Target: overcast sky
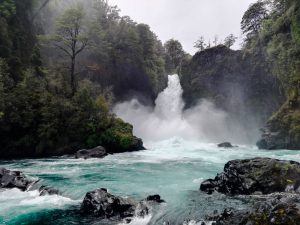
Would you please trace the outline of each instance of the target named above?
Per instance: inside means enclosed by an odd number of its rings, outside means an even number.
[[[196,52],[193,46],[195,41],[201,36],[205,36],[205,39],[213,41],[215,35],[217,35],[223,40],[228,34],[232,33],[241,39],[240,22],[244,13],[250,4],[256,2],[256,0],[109,0],[112,5],[118,5],[121,10],[121,15],[128,15],[135,21],[139,23],[147,23],[158,36],[158,38],[164,42],[172,38],[179,40],[182,44],[185,50],[190,53]],[[239,43],[233,48],[239,48]]]

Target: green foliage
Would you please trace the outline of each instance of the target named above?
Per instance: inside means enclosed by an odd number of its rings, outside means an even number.
[[[132,130],[133,128],[131,124],[125,123],[120,119],[114,119],[110,125],[101,135],[101,142],[103,143],[111,149],[115,151],[118,151],[118,149],[129,150],[133,143],[134,139],[133,135],[132,134]]]
[[[236,37],[232,34],[230,34],[230,35],[226,37],[224,41],[224,45],[229,48],[233,46],[236,41],[237,37]]]
[[[168,73],[177,73],[180,68],[183,61],[187,56],[187,55],[184,51],[182,46],[180,42],[176,40],[172,39],[163,44],[166,50],[166,69]]]
[[[257,34],[261,27],[262,23],[262,21],[266,18],[267,14],[266,4],[264,1],[260,0],[259,1],[251,5],[245,13],[244,13],[241,24],[241,28],[244,34],[247,34],[247,38],[251,38],[253,36]]]
[[[132,126],[116,118],[110,113],[108,104],[106,100],[108,94],[95,91],[99,87],[84,79],[79,80],[77,89],[71,96],[69,69],[66,69],[64,58],[60,58],[62,50],[57,52],[52,50],[50,55],[44,55],[46,64],[41,63],[40,47],[37,42],[35,28],[32,22],[33,0],[24,0],[20,1],[12,1],[16,6],[16,10],[9,20],[0,14],[0,49],[5,51],[0,51],[0,158],[7,157],[37,157],[72,153],[80,148],[89,147],[94,147],[100,144],[112,149],[108,151],[122,151],[130,149],[133,145],[134,137],[132,133]],[[66,11],[58,20],[56,33],[50,40],[64,48],[75,43],[68,53],[78,55],[87,40],[85,36],[86,32],[85,28],[93,26],[81,26],[84,14],[83,9],[79,6]],[[133,29],[128,31],[122,39],[128,47],[126,54],[133,46],[133,40],[140,41],[138,31]],[[105,48],[106,54],[111,51],[112,42],[107,46],[96,45],[93,39],[91,43],[95,44],[88,54],[97,54]],[[108,32],[104,35],[102,27],[98,27],[93,37],[97,40],[110,40]],[[157,51],[150,40],[146,51]],[[109,10],[107,15],[112,15],[115,11]],[[105,18],[107,23],[111,22],[111,18]],[[105,58],[101,63],[108,63]],[[129,25],[125,21],[124,26]],[[55,63],[51,63],[53,57]]]
[[[0,16],[5,18],[9,18],[16,13],[16,6],[14,0],[1,0],[0,3]]]

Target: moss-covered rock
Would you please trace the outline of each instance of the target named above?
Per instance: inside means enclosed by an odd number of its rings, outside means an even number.
[[[265,158],[253,158],[255,159],[237,160],[230,161],[224,165],[224,171],[216,176],[214,179],[209,179],[203,182],[200,187],[200,190],[204,191],[209,194],[215,191],[230,195],[249,195],[255,193],[269,194],[276,192],[295,192],[300,193],[300,163],[292,161],[288,161]]]

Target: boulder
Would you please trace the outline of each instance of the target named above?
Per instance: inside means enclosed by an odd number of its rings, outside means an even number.
[[[42,186],[39,188],[40,196],[51,195],[59,195],[59,190],[51,187]]]
[[[300,163],[293,161],[289,161],[266,158],[253,158],[255,159],[237,160],[230,161],[225,164],[224,171],[216,176],[214,179],[208,179],[201,183],[200,190],[210,194],[215,191],[230,195],[247,195],[260,193],[263,194],[267,194],[277,192],[293,192],[300,193]]]
[[[162,199],[161,199],[160,195],[156,194],[154,195],[150,195],[144,200],[148,202],[165,203],[163,202],[166,202]]]
[[[103,188],[94,191],[88,192],[85,197],[81,206],[81,213],[85,215],[90,214],[102,218],[108,218],[106,219],[112,218],[121,219],[134,216],[137,203],[134,202],[128,199],[123,198],[115,196],[107,192],[107,190]]]
[[[234,146],[229,142],[224,142],[217,145],[219,146],[217,147],[222,148],[233,148]]]
[[[101,146],[99,146],[92,149],[83,149],[76,152],[75,158],[82,158],[86,159],[93,158],[102,158],[108,155],[105,148]]]
[[[17,188],[23,191],[28,190],[31,186],[37,182],[39,181],[37,180],[31,179],[25,176],[22,172],[18,171],[11,171],[4,168],[0,168],[0,188]]]
[[[102,219],[108,219],[121,220],[123,219],[130,223],[132,217],[136,216],[143,217],[149,214],[152,204],[156,204],[159,203],[164,202],[159,195],[148,196],[147,198],[139,202],[136,202],[130,199],[115,196],[111,194],[105,188],[101,188],[94,191],[88,192],[85,197],[81,205],[81,209],[80,210],[82,215],[91,215],[96,216]]]
[[[257,198],[253,199],[253,205],[248,209],[239,210],[231,209],[225,209],[222,213],[211,216],[207,216],[207,220],[211,221],[215,221],[215,225],[231,225],[235,224],[244,225],[252,225],[256,224],[261,225],[300,225],[300,199],[299,195],[293,195],[282,193],[283,194],[268,195],[261,199]]]
[[[143,144],[143,142],[141,138],[138,138],[135,136],[134,135],[132,143],[128,151],[135,151],[146,150],[146,149]]]

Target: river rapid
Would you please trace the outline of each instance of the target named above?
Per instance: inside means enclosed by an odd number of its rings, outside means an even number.
[[[12,170],[21,170],[27,175],[40,178],[42,184],[57,188],[62,191],[62,196],[39,196],[37,191],[22,192],[16,189],[0,191],[0,224],[47,224],[51,225],[76,224],[118,224],[118,222],[102,221],[92,217],[80,217],[78,210],[86,192],[102,187],[107,188],[113,194],[140,200],[151,194],[160,194],[166,203],[152,210],[150,216],[145,218],[137,218],[130,224],[162,224],[168,220],[171,224],[194,224],[204,219],[204,215],[210,214],[216,209],[221,210],[227,207],[243,208],[248,206],[242,197],[229,198],[219,193],[209,196],[199,191],[199,184],[205,179],[214,177],[218,173],[222,171],[225,163],[230,160],[235,159],[250,158],[259,156],[300,161],[300,154],[296,151],[262,151],[250,146],[243,146],[231,149],[218,149],[215,144],[206,144],[188,141],[175,137],[168,140],[148,144],[148,150],[138,152],[110,155],[103,159],[78,160],[71,158],[58,158],[10,161],[1,161],[0,165]]]

